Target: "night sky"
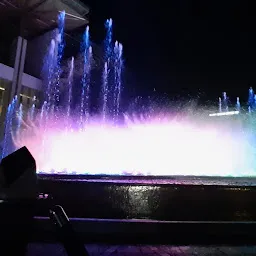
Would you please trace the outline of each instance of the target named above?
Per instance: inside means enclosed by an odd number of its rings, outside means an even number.
[[[240,96],[242,100],[246,100],[249,86],[256,86],[256,54],[255,17],[252,6],[249,5],[249,1],[243,0],[222,1],[218,0],[171,0],[167,1],[125,0],[120,1],[114,0],[103,1],[95,0],[93,1],[83,1],[91,7],[90,18],[90,28],[92,39],[97,42],[104,38],[104,20],[111,17],[114,21],[114,28],[115,38],[122,42],[124,46],[124,52],[125,64],[135,78],[138,91],[152,92],[154,87],[159,94],[166,93],[172,96],[193,96],[200,94],[202,101],[218,99],[222,91],[226,91],[232,97]]]

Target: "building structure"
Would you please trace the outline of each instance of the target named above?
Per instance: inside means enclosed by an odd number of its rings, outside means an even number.
[[[0,31],[1,35],[0,50],[0,144],[3,137],[6,111],[9,103],[14,96],[19,95],[18,100],[28,107],[32,105],[35,97],[39,100],[42,89],[41,71],[44,57],[58,25],[58,14],[65,10],[65,33],[68,33],[89,23],[88,18],[89,8],[78,0],[10,0],[4,0],[0,2]]]

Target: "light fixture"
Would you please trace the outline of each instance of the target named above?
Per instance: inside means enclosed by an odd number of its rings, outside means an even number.
[[[237,111],[229,111],[227,112],[222,112],[209,114],[210,117],[221,116],[226,116],[237,115],[241,112]]]

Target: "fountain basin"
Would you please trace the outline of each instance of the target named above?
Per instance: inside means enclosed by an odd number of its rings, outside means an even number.
[[[254,206],[254,202],[256,198],[256,178],[194,177],[175,176],[171,177],[111,176],[81,176],[59,175],[39,175],[39,184],[41,192],[51,194],[55,202],[62,205],[66,210],[69,217],[84,218],[115,219],[146,219],[164,221],[252,221],[256,220],[256,210]],[[39,211],[38,216],[47,216],[47,212]]]

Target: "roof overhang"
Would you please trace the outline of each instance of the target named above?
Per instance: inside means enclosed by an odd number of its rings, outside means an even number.
[[[65,11],[66,12],[65,23],[65,30],[70,31],[88,24],[89,20],[88,20],[87,16],[89,12],[89,8],[77,0],[2,0],[0,3],[0,19],[4,25],[4,21],[11,23],[16,23],[16,26],[21,26],[17,29],[19,29],[21,34],[24,34],[24,36],[32,36],[37,35],[46,31],[57,27],[58,15],[60,12]]]

